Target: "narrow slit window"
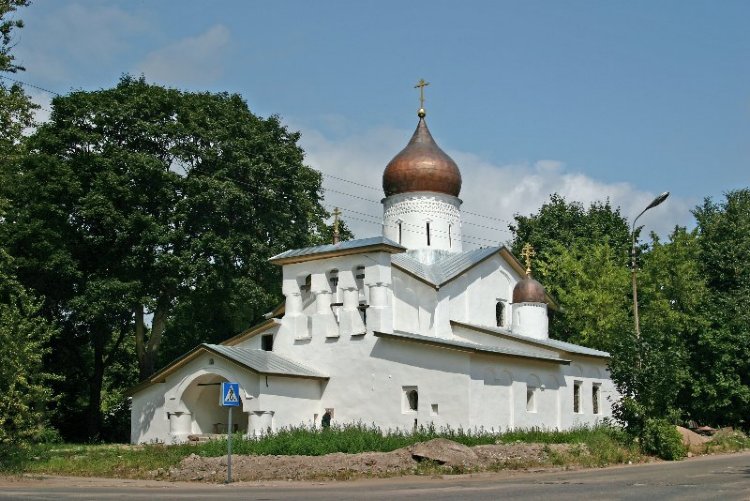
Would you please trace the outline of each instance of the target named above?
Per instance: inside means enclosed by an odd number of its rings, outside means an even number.
[[[573,388],[573,413],[581,413],[581,382],[575,381]]]
[[[402,222],[398,222],[398,243],[401,244],[402,242]]]
[[[496,304],[496,323],[497,327],[502,327],[504,324],[504,312],[505,306],[503,302],[499,301]]]
[[[592,389],[592,398],[593,414],[600,414],[601,410],[600,405],[600,384],[593,384]]]
[[[452,225],[449,225],[448,230],[449,247],[452,247]]]
[[[430,222],[427,222],[426,225],[426,232],[427,242],[427,246],[430,246],[431,244],[430,226]]]
[[[527,386],[526,400],[527,400],[526,404],[526,408],[527,412],[536,412],[536,404],[535,400],[536,392],[536,387],[532,386]]]

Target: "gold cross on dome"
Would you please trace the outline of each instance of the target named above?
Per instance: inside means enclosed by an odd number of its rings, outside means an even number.
[[[526,274],[529,275],[531,274],[531,263],[532,259],[536,254],[532,246],[528,242],[523,246],[521,254],[525,260],[526,268]]]
[[[424,87],[425,87],[431,84],[423,79],[420,79],[418,83],[413,87],[415,88],[419,88],[420,90],[420,109],[424,109]]]

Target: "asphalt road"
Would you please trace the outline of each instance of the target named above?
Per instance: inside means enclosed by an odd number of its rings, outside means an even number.
[[[426,478],[414,477],[336,482],[289,482],[237,483],[225,485],[60,477],[18,478],[8,477],[0,478],[0,499],[47,500],[73,499],[92,500],[189,500],[230,499],[274,500],[291,499],[319,500],[362,499],[459,500],[535,499],[546,500],[693,500],[750,500],[750,453],[700,457],[679,462],[624,466],[600,469],[556,472],[515,472]]]

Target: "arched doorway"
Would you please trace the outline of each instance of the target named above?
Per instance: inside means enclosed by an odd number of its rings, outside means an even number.
[[[220,406],[221,383],[229,380],[225,377],[214,373],[205,373],[193,379],[185,388],[181,396],[181,401],[191,416],[191,434],[206,435],[227,432],[228,418],[228,408]],[[247,426],[248,420],[247,415],[244,411],[243,405],[233,410],[233,427],[235,432],[247,433]]]

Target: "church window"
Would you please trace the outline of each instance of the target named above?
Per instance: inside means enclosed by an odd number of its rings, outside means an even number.
[[[402,242],[402,223],[400,220],[398,223],[398,243],[401,244]]]
[[[448,227],[448,231],[449,247],[452,247],[452,236],[451,232],[452,228],[452,225],[449,225]]]
[[[364,302],[360,302],[360,304],[358,308],[361,314],[361,317],[364,324],[367,325],[367,310],[369,306],[368,305],[363,303]]]
[[[573,413],[581,413],[581,390],[582,382],[575,380],[573,388]]]
[[[301,299],[303,303],[303,305],[307,303],[310,299],[312,294],[311,293],[311,275],[307,275],[304,279],[304,282],[300,284],[299,288],[300,290]]]
[[[527,412],[536,412],[536,392],[537,388],[531,385],[527,385],[526,400],[526,408]]]
[[[338,275],[338,269],[334,269],[329,272],[329,280],[331,287],[333,293],[335,294],[336,292],[339,280]]]
[[[365,267],[362,265],[357,265],[355,269],[355,279],[359,281],[363,281],[365,277]],[[358,285],[359,287],[359,282]]]
[[[499,300],[496,304],[496,323],[497,327],[502,327],[504,324],[504,314],[505,306],[503,302]]]
[[[600,414],[601,410],[600,403],[600,384],[592,384],[592,396],[593,414]]]
[[[418,409],[418,388],[415,386],[403,386],[403,408],[404,412],[416,412]]]
[[[427,222],[426,225],[426,232],[427,242],[427,246],[430,246],[431,244],[430,226],[430,222]]]
[[[438,405],[437,403],[433,403],[432,405],[431,403],[431,414],[432,416],[436,416],[439,414]]]
[[[338,290],[339,276],[338,277],[339,269],[332,269],[327,273],[327,277],[329,282],[331,294],[331,300],[333,304],[332,306],[335,305],[341,301],[341,298],[339,296],[339,288]]]
[[[261,347],[263,351],[272,351],[273,349],[273,334],[270,334],[266,335],[262,335],[261,340]]]

